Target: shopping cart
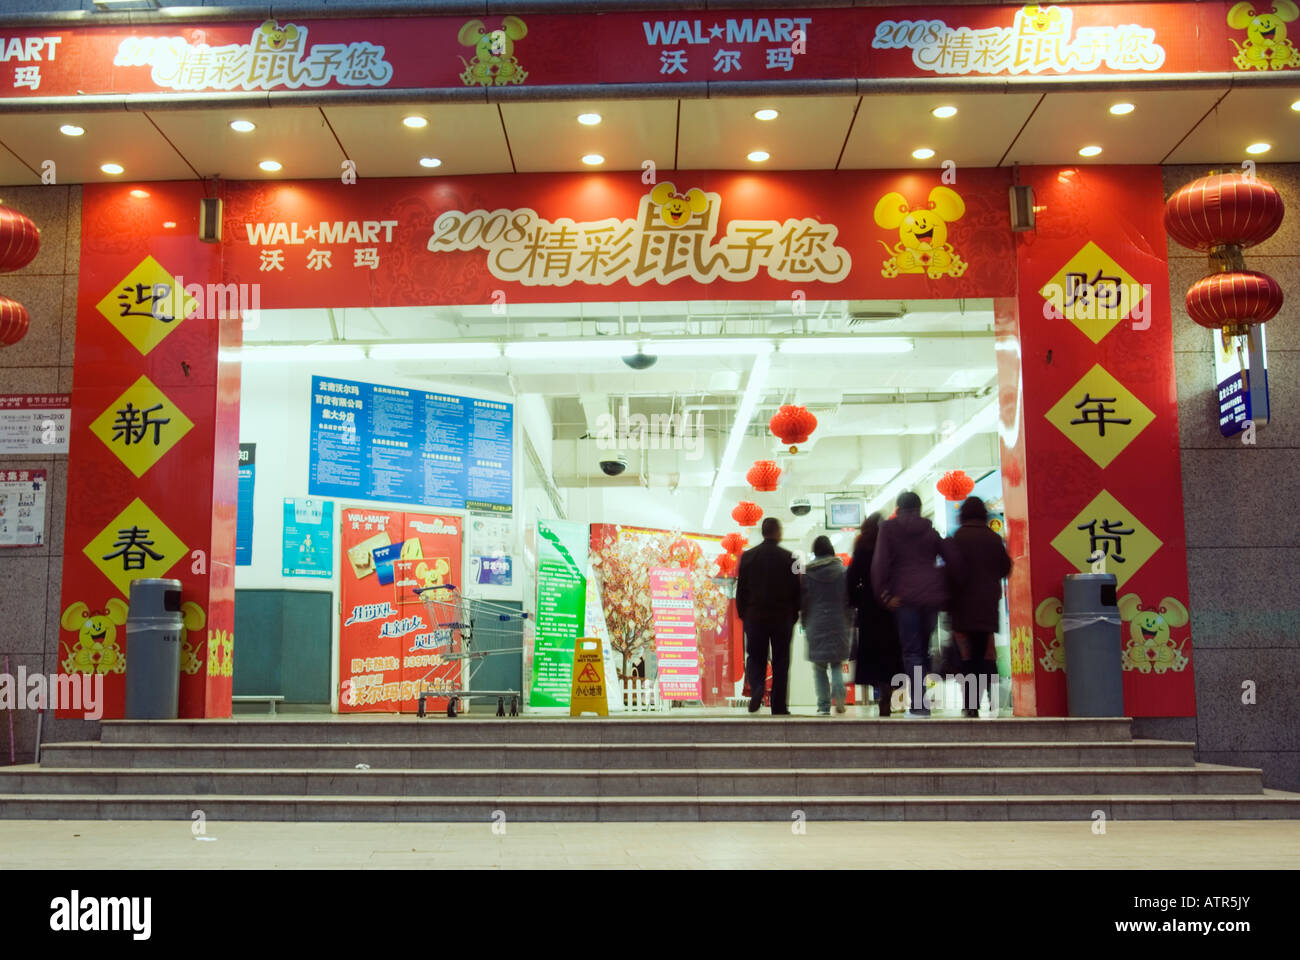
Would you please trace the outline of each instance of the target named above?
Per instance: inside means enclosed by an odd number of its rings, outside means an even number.
[[[465,598],[455,586],[449,584],[415,589],[428,614],[434,634],[443,638],[447,647],[442,661],[460,663],[449,689],[426,689],[418,694],[418,718],[426,717],[426,698],[448,698],[447,717],[456,718],[462,700],[467,701],[476,698],[497,698],[497,716],[505,716],[508,702],[509,716],[518,716],[521,695],[519,690],[473,690],[473,678],[487,657],[508,653],[523,653],[523,622],[529,615],[503,604]],[[421,678],[421,685],[440,669],[441,665],[433,668]]]

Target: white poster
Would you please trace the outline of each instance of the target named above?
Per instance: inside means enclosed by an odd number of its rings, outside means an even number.
[[[44,542],[46,470],[0,470],[0,547],[38,546]]]

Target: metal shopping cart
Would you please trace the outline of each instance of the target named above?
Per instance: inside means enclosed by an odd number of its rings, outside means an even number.
[[[503,604],[465,598],[455,586],[449,584],[415,589],[427,611],[434,634],[445,639],[446,652],[442,657],[443,663],[457,662],[460,666],[444,689],[426,689],[418,694],[418,718],[426,717],[426,698],[448,698],[447,717],[456,718],[462,700],[497,697],[497,716],[505,716],[508,702],[509,716],[518,716],[521,696],[518,690],[473,690],[473,678],[487,657],[507,653],[523,653],[523,623],[529,615]],[[432,668],[421,679],[422,685],[443,668],[439,665]]]

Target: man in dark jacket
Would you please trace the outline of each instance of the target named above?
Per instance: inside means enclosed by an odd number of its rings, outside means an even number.
[[[896,612],[904,670],[909,682],[910,706],[908,717],[929,717],[929,709],[924,700],[924,681],[930,667],[929,647],[939,611],[947,601],[947,583],[943,562],[946,551],[943,540],[930,521],[920,515],[921,499],[913,492],[903,492],[897,499],[897,516],[881,523],[871,569],[873,586],[882,604]]]
[[[793,554],[780,546],[782,531],[779,519],[764,518],[761,529],[763,542],[743,553],[739,566],[736,598],[737,612],[744,625],[747,652],[746,675],[751,693],[748,708],[751,713],[757,712],[762,703],[770,648],[773,673],[771,700],[772,715],[789,715],[787,701],[791,642],[794,624],[798,621],[801,600],[800,583]]]
[[[949,539],[951,545],[949,571],[952,594],[950,612],[954,637],[962,658],[961,671],[966,678],[964,714],[969,717],[978,716],[981,687],[990,690],[990,706],[996,714],[999,705],[993,679],[996,675],[994,636],[998,629],[1003,580],[1010,574],[1012,563],[1001,536],[988,527],[986,506],[979,497],[968,497],[959,509],[960,526]]]

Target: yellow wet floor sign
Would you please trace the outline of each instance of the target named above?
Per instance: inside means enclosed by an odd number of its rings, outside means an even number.
[[[584,637],[576,639],[571,688],[571,716],[579,716],[585,713],[593,712],[600,716],[608,716],[608,703],[605,689],[604,664],[601,641],[597,638]]]

